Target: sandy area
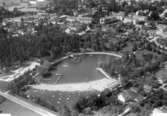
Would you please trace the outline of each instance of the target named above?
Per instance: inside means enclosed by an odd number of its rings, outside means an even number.
[[[87,82],[77,83],[61,84],[55,84],[57,85],[49,84],[44,84],[42,83],[38,85],[32,85],[32,88],[37,89],[51,91],[55,91],[70,92],[81,91],[79,92],[90,91],[96,90],[97,91],[102,91],[108,88],[112,88],[119,84],[119,82],[117,80],[113,79],[109,79],[103,78],[105,79],[101,79],[93,81]]]

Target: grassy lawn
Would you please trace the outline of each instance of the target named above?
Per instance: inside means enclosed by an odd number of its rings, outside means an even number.
[[[52,92],[48,91],[44,91],[32,89],[31,89],[27,91],[26,94],[32,96],[37,97],[41,99],[49,104],[51,104],[57,106],[58,109],[66,105],[67,106],[70,108],[74,106],[75,104],[79,99],[79,98],[84,97],[86,97],[91,94],[96,93],[98,94],[100,92],[95,91],[89,92],[62,92],[58,91]]]

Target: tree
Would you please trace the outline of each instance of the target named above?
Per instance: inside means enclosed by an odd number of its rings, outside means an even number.
[[[62,109],[61,115],[64,116],[71,116],[71,112],[67,106],[64,106]]]

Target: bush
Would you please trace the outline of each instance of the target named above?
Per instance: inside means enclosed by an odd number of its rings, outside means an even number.
[[[48,69],[49,72],[56,70],[56,66],[51,65]]]
[[[48,71],[48,72],[43,73],[42,76],[44,78],[51,78],[49,77],[53,74],[52,73]]]
[[[110,91],[106,89],[104,92],[102,92],[100,96],[97,96],[97,94],[93,94],[85,98],[80,98],[76,104],[75,107],[76,110],[81,113],[85,113],[85,111],[92,111],[99,110],[99,109],[111,104],[112,104],[113,108],[115,106],[121,106],[121,103],[120,105],[117,99],[117,90],[115,91],[110,92]]]

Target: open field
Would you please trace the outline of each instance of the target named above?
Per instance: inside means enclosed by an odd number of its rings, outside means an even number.
[[[54,105],[58,110],[62,108],[62,107],[66,105],[66,106],[70,107],[69,108],[74,106],[79,99],[79,98],[86,97],[91,94],[95,93],[97,94],[101,92],[96,91],[80,92],[77,91],[73,92],[68,92],[54,91],[56,92],[51,91],[47,91],[32,89],[31,89],[25,93],[28,95],[33,96],[34,96],[38,98],[41,98],[39,99],[46,102],[46,103]]]

